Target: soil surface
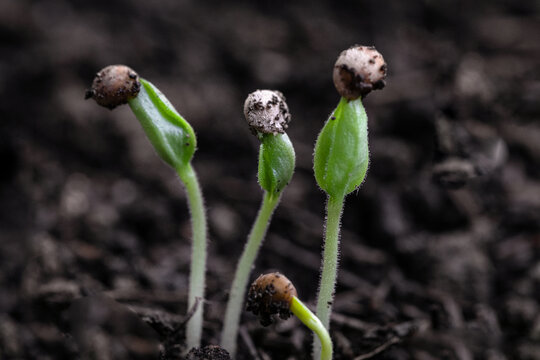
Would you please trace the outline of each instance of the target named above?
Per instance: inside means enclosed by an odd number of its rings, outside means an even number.
[[[235,265],[263,195],[256,181],[258,142],[243,121],[243,99],[255,89],[277,89],[285,94],[292,117],[288,132],[297,152],[297,170],[278,208],[250,279],[275,269],[293,281],[301,298],[313,307],[316,299],[322,243],[325,195],[317,188],[312,171],[312,148],[318,132],[339,99],[332,82],[332,67],[340,51],[354,44],[375,45],[388,63],[387,87],[364,100],[369,119],[371,163],[363,188],[348,197],[342,223],[341,262],[331,327],[336,359],[450,359],[469,360],[540,359],[540,41],[540,4],[536,1],[238,1],[127,1],[10,0],[0,2],[0,251],[0,359],[180,359],[184,349],[187,285],[190,256],[190,226],[185,194],[173,171],[160,161],[127,106],[110,111],[83,99],[96,72],[110,64],[126,64],[160,88],[197,131],[198,147],[193,163],[202,184],[208,210],[210,231],[204,345],[218,344],[225,304]],[[292,318],[263,329],[254,315],[243,314],[237,359],[310,359],[311,332]],[[212,346],[189,356],[227,356]]]

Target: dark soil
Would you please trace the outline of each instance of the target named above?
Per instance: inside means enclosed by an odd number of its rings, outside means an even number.
[[[312,149],[317,134],[339,98],[332,84],[332,66],[340,51],[354,44],[375,45],[388,62],[387,87],[368,96],[365,103],[369,117],[371,160],[370,171],[362,189],[348,197],[343,220],[341,265],[332,321],[335,359],[456,359],[465,360],[540,359],[540,41],[540,4],[536,1],[251,1],[126,1],[10,0],[0,2],[0,235],[0,359],[177,359],[183,350],[190,243],[190,228],[184,193],[174,173],[159,160],[126,105],[111,112],[83,98],[96,72],[108,64],[126,64],[159,87],[196,129],[199,145],[194,161],[206,198],[210,227],[209,261],[204,345],[218,343],[226,298],[234,267],[263,195],[256,182],[257,141],[244,122],[242,111],[245,96],[256,89],[278,89],[286,95],[292,118],[288,131],[297,151],[297,171],[285,192],[251,277],[277,269],[293,281],[302,299],[312,306],[316,296],[322,241],[325,196],[316,186],[312,172]],[[293,318],[263,329],[254,315],[243,315],[238,359],[309,359],[311,333]]]

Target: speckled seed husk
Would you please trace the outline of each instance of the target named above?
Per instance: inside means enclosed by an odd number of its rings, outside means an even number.
[[[333,80],[338,93],[343,97],[349,100],[353,100],[361,96],[364,97],[373,90],[383,89],[385,85],[385,80],[387,73],[387,66],[381,54],[373,47],[356,45],[342,52],[336,61],[333,72]]]
[[[248,95],[244,105],[244,114],[249,126],[253,133],[260,133],[273,134],[284,133],[287,128],[291,118],[288,107],[285,101],[285,98],[281,92],[269,90],[258,90]]]
[[[124,65],[112,65],[106,67],[98,72],[94,78],[91,90],[87,90],[85,98],[92,98],[100,105],[112,110],[119,105],[126,104],[131,99],[135,98],[138,94],[140,90],[140,83],[138,74],[132,69]]]
[[[260,321],[263,326],[268,326],[273,322],[272,315],[279,315],[280,318],[287,319],[290,315],[290,305],[294,296],[297,296],[297,292],[294,286],[290,280],[282,274],[275,272],[261,275],[251,284],[246,305],[247,310],[258,316]]]

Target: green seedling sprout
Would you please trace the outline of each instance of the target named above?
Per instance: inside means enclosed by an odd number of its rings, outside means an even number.
[[[174,169],[185,186],[191,218],[192,232],[192,247],[188,305],[190,309],[204,298],[205,284],[207,224],[202,194],[195,172],[191,165],[191,160],[196,149],[196,139],[194,131],[188,122],[179,114],[168,100],[154,85],[138,76],[136,72],[126,66],[120,65],[114,65],[105,68],[98,72],[93,82],[92,89],[87,92],[86,98],[92,98],[100,105],[112,109],[119,105],[127,103],[141,124],[146,134],[160,158]],[[203,306],[199,306],[187,323],[186,345],[188,350],[194,347],[199,347],[202,329],[203,311]]]
[[[290,280],[280,273],[269,273],[260,276],[253,282],[249,290],[247,304],[247,310],[258,316],[262,326],[269,326],[273,321],[274,315],[279,315],[280,318],[287,319],[292,312],[301,322],[314,332],[322,345],[320,355],[315,359],[326,360],[332,360],[333,347],[331,339],[327,330],[318,317],[313,314],[306,305],[301,302],[297,296],[297,292]]]
[[[295,155],[293,147],[285,131],[291,118],[284,97],[280,92],[267,90],[257,90],[248,96],[244,105],[244,114],[253,134],[257,136],[261,142],[259,153],[258,174],[258,181],[264,192],[262,203],[258,215],[248,236],[247,242],[237,266],[230,292],[225,314],[221,344],[234,358],[236,353],[236,342],[242,307],[249,278],[252,267],[271,220],[272,215],[279,202],[283,190],[290,180],[293,174],[295,165]]]
[[[368,136],[368,119],[361,100],[371,91],[384,88],[387,67],[381,54],[372,47],[354,46],[341,53],[334,66],[333,79],[337,90],[341,97],[339,104],[325,124],[317,139],[314,154],[314,171],[317,184],[328,194],[323,259],[316,313],[326,328],[329,329],[330,318],[337,275],[340,227],[340,221],[346,195],[358,188],[365,179],[369,161]],[[320,340],[314,338],[314,359],[318,359],[321,352]]]

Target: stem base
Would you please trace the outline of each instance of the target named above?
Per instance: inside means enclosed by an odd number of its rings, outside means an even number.
[[[327,205],[327,211],[322,269],[316,311],[317,316],[320,320],[326,329],[329,329],[330,321],[330,316],[333,302],[334,292],[337,275],[339,247],[340,221],[344,204],[345,195],[335,196],[329,195]],[[314,359],[319,359],[321,354],[321,344],[318,338],[315,338],[313,343]]]

